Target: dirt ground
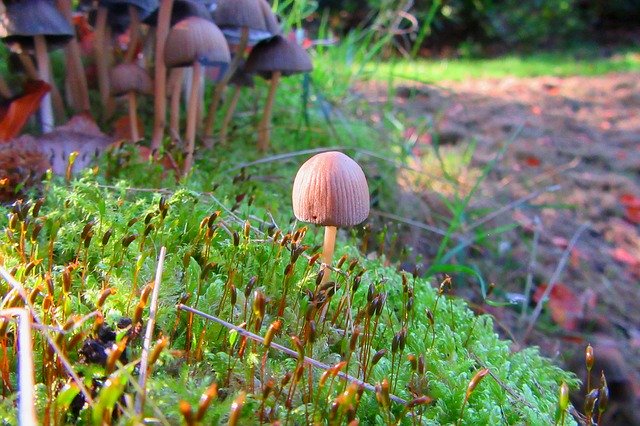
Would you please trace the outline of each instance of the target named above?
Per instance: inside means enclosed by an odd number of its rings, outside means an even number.
[[[522,296],[528,274],[532,279],[533,291],[540,295],[556,271],[556,285],[546,306],[533,331],[526,336],[519,310],[512,308],[483,308],[496,316],[500,332],[514,339],[517,345],[539,345],[546,355],[558,359],[581,376],[585,376],[584,349],[589,342],[595,350],[594,380],[598,383],[601,369],[605,370],[613,400],[605,420],[607,424],[640,424],[637,408],[640,404],[640,202],[640,74],[626,73],[594,77],[542,78],[482,80],[428,85],[414,83],[398,84],[392,92],[383,83],[361,83],[353,94],[366,99],[376,110],[371,118],[374,123],[392,114],[404,124],[404,135],[416,166],[424,168],[434,156],[433,143],[438,141],[445,155],[461,154],[477,141],[470,167],[477,172],[462,173],[459,178],[461,187],[474,185],[480,170],[502,150],[506,149],[473,198],[470,206],[488,213],[506,206],[500,215],[482,225],[486,230],[511,223],[518,223],[518,228],[500,235],[494,243],[486,242],[468,256],[496,286],[495,299]],[[435,183],[427,190],[423,181],[403,179],[413,193],[410,207],[402,211],[402,217],[438,227],[447,213],[432,192],[440,187]],[[413,228],[411,244],[427,258],[433,254],[434,235]],[[478,295],[462,289],[458,293],[474,302],[480,301]],[[582,412],[582,403],[576,400],[577,409]],[[575,235],[584,223],[584,232]],[[391,103],[389,93],[395,94]]]

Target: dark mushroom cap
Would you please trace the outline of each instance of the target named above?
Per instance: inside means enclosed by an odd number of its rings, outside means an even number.
[[[114,96],[118,96],[133,92],[140,94],[149,94],[153,93],[153,83],[149,75],[145,69],[137,64],[129,63],[124,63],[116,66],[110,71],[110,78],[111,92]]]
[[[297,73],[308,72],[313,69],[310,57],[304,49],[296,43],[290,41],[279,35],[267,40],[265,40],[257,44],[251,51],[247,59],[245,67],[248,72],[255,72],[264,78],[269,79],[274,71],[279,71],[285,76]]]
[[[138,8],[138,9],[145,17],[156,9],[158,8],[159,0],[100,0],[99,2],[101,6],[105,6],[109,7],[113,5],[132,5]]]
[[[245,68],[245,61],[241,59],[237,67],[229,81],[229,84],[242,87],[254,87],[254,80],[252,74],[247,72]]]
[[[33,50],[34,46],[33,36],[44,35],[49,50],[61,47],[69,41],[74,35],[74,31],[70,24],[55,6],[53,1],[43,0],[20,0],[22,1],[9,2],[5,3],[6,9],[0,16],[0,37],[14,49]]]
[[[171,28],[167,37],[165,48],[165,62],[168,67],[181,67],[190,66],[197,61],[208,66],[219,65],[227,65],[230,61],[230,53],[225,39],[219,28],[212,22],[202,18],[196,17],[189,17],[179,22]]]
[[[248,45],[252,46],[261,41],[272,37],[281,33],[281,29],[277,19],[266,0],[220,0],[213,14],[214,21],[221,29],[230,44],[234,45],[239,44],[241,36],[242,28],[246,27],[249,31]]]
[[[170,27],[187,18],[195,16],[205,19],[212,20],[211,15],[205,2],[197,0],[174,0],[170,22]],[[159,10],[157,7],[151,14],[144,19],[144,23],[151,26],[157,26],[157,22]]]
[[[294,214],[298,220],[325,226],[352,226],[363,222],[369,216],[369,193],[366,178],[360,166],[353,160],[341,152],[329,151],[314,156],[305,162],[298,171],[294,180],[292,198]]]

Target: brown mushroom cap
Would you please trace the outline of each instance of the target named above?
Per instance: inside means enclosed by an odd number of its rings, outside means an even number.
[[[181,67],[190,66],[197,61],[205,65],[227,65],[230,61],[230,52],[226,41],[220,29],[211,21],[198,17],[193,16],[182,20],[172,27],[167,37],[165,48],[165,62],[168,67]]]
[[[220,0],[213,14],[214,21],[222,30],[230,44],[238,44],[241,36],[241,30],[244,26],[249,29],[248,45],[254,45],[260,41],[281,33],[281,28],[274,14],[266,0]]]
[[[139,94],[149,94],[153,93],[153,83],[149,75],[145,69],[137,64],[129,63],[124,63],[116,66],[111,70],[110,77],[111,92],[115,96],[123,95],[129,92],[135,92]]]
[[[74,37],[74,31],[70,24],[55,6],[54,2],[45,0],[23,0],[19,1],[6,2],[6,10],[0,14],[0,37],[13,48],[18,47],[24,50],[32,50],[34,46],[33,36],[40,35],[44,36],[49,50],[61,47]]]
[[[273,72],[280,71],[284,77],[295,73],[310,72],[313,68],[310,57],[304,49],[296,43],[290,41],[283,37],[278,35],[268,40],[263,41],[257,44],[251,51],[246,61],[245,68],[247,72],[255,72],[266,79],[270,79]]]
[[[363,222],[369,216],[369,193],[366,178],[360,166],[348,156],[340,152],[334,151],[328,151],[314,156],[305,162],[298,171],[294,181],[292,197],[294,214],[298,220],[325,226],[352,226]]]

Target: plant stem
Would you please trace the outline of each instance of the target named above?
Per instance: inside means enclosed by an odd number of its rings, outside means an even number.
[[[228,130],[229,124],[232,118],[236,108],[241,92],[241,86],[237,85],[234,88],[233,94],[226,112],[224,117],[220,133],[220,144],[225,146]]]
[[[101,6],[98,7],[95,30],[95,56],[97,71],[98,83],[101,103],[104,111],[106,111],[109,103],[110,90],[109,86],[108,63],[108,57],[105,52],[107,48],[106,37],[106,31],[108,12],[108,8]]]
[[[275,97],[275,93],[280,79],[281,73],[280,71],[273,71],[271,78],[271,82],[262,118],[258,127],[258,140],[257,147],[260,152],[266,151],[269,147],[271,119],[273,103]]]
[[[171,91],[170,114],[169,132],[171,137],[174,138],[179,139],[180,131],[180,99],[183,77],[184,68],[173,68],[169,80],[169,87]]]
[[[183,172],[183,177],[186,177],[192,167],[195,144],[196,122],[197,115],[199,83],[201,72],[201,65],[197,60],[193,65],[193,75],[189,99],[187,115],[186,142],[187,148]]]
[[[173,0],[161,0],[158,16],[158,23],[156,31],[155,63],[154,84],[154,127],[152,137],[151,148],[152,156],[161,144],[164,134],[166,115],[166,66],[164,60],[164,48],[169,29]]]
[[[131,137],[131,142],[136,142],[140,139],[138,131],[137,108],[136,95],[134,91],[131,91],[127,93],[129,108],[129,122]]]
[[[136,58],[137,46],[139,42],[140,38],[140,21],[138,9],[135,5],[129,4],[130,25],[129,30],[130,36],[130,40],[127,49],[125,60],[125,62],[134,62]]]
[[[68,76],[70,84],[69,87],[69,94],[72,100],[72,107],[77,111],[82,112],[86,112],[90,111],[90,105],[88,91],[88,86],[82,62],[80,50],[77,38],[73,37],[65,47],[67,67],[69,71]],[[69,23],[73,26],[72,9],[71,0],[58,0],[57,5]]]
[[[49,60],[46,42],[44,35],[36,35],[34,38],[36,57],[40,78],[48,84],[52,84],[51,80]],[[42,99],[41,106],[41,124],[43,133],[51,131],[54,126],[53,112],[51,100],[51,96],[48,92]]]
[[[324,239],[322,257],[324,265],[324,273],[322,283],[328,282],[330,275],[331,270],[330,267],[332,261],[335,245],[337,229],[335,226],[325,226],[325,232]]]
[[[244,51],[248,43],[249,29],[248,27],[242,27],[241,33],[241,37],[234,56],[222,79],[215,87],[212,101],[206,120],[204,133],[205,135],[206,147],[211,148],[213,144],[213,140],[212,138],[215,127],[217,109],[226,85],[233,75],[240,61],[244,55]]]

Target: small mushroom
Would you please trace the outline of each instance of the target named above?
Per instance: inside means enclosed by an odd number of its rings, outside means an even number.
[[[199,92],[199,84],[202,72],[202,65],[227,65],[230,61],[230,53],[226,42],[219,28],[211,21],[197,17],[189,17],[176,24],[169,32],[164,50],[164,61],[167,67],[178,67],[193,66],[193,75],[187,114],[187,126],[185,139],[187,144],[187,149],[183,172],[183,177],[189,173],[193,160]]]
[[[258,43],[248,56],[245,66],[247,72],[255,72],[264,78],[270,80],[270,87],[262,118],[258,128],[258,151],[266,151],[269,145],[272,107],[277,87],[281,76],[288,76],[297,73],[310,72],[313,67],[310,58],[305,50],[297,44],[281,36],[276,36],[271,39]]]
[[[367,219],[369,212],[369,191],[365,175],[360,166],[348,156],[340,152],[334,151],[328,151],[314,156],[305,162],[298,171],[293,184],[292,201],[294,214],[297,219],[301,221],[325,226],[325,231],[322,257],[325,268],[323,282],[327,282],[330,272],[328,268],[331,264],[334,250],[337,227],[345,227],[357,225]]]
[[[129,106],[129,123],[131,131],[131,139],[134,143],[140,139],[138,132],[137,105],[136,94],[151,94],[153,90],[153,84],[146,70],[137,64],[129,63],[123,63],[113,68],[110,75],[111,89],[111,93],[115,96],[127,95]]]
[[[205,124],[205,138],[210,142],[214,130],[217,110],[224,89],[243,58],[246,47],[255,45],[261,41],[275,36],[281,33],[280,25],[266,0],[220,0],[213,15],[214,21],[221,29],[229,44],[235,47],[235,55],[228,69],[223,78],[215,87],[213,97]]]

